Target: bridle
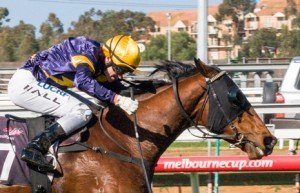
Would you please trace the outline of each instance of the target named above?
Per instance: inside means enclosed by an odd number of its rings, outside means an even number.
[[[244,135],[238,131],[238,129],[229,118],[221,104],[214,89],[213,84],[214,82],[223,76],[227,76],[225,71],[222,71],[210,79],[206,80],[206,83],[207,87],[205,92],[206,92],[205,100],[203,105],[198,116],[195,117],[198,119],[194,121],[189,115],[184,108],[180,99],[178,91],[178,78],[171,77],[174,94],[176,101],[181,113],[185,119],[189,122],[190,126],[192,126],[198,130],[204,135],[202,136],[198,136],[190,132],[189,127],[188,129],[190,133],[194,136],[199,138],[210,139],[222,139],[232,141],[235,146],[241,146],[246,143],[249,143],[250,141],[246,139]],[[204,109],[206,105],[209,100],[208,96],[211,91],[213,98],[217,103],[217,105],[219,109],[222,113],[227,123],[233,132],[233,134],[232,135],[222,134],[211,134],[202,130],[196,123],[199,120],[203,113]],[[208,128],[209,132],[212,128]]]

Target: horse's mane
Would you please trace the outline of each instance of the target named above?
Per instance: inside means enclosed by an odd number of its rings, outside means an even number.
[[[156,64],[155,67],[156,69],[148,76],[150,76],[158,72],[162,72],[166,73],[169,77],[170,79],[174,78],[177,79],[181,77],[188,77],[192,75],[196,74],[197,70],[195,70],[196,66],[189,64],[184,63],[177,61],[162,61],[161,64]],[[150,80],[140,80],[132,81],[132,83],[135,83],[134,89],[134,93],[137,95],[148,93],[150,92],[150,93],[154,94],[156,93],[156,89],[163,86],[168,85],[172,82],[167,80],[152,79]],[[126,89],[122,91],[123,96],[124,95],[129,96],[130,94],[128,89]]]
[[[156,70],[155,70],[149,75],[152,75],[160,71],[162,72],[166,72],[168,74],[169,78],[173,78],[177,79],[181,77],[188,77],[192,75],[196,74],[197,70],[196,71],[196,66],[192,65],[193,64],[188,64],[177,61],[173,61],[165,60],[167,61],[162,61],[161,64],[156,64],[155,66]]]

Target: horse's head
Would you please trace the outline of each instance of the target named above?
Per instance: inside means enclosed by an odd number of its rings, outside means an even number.
[[[207,119],[203,122],[210,131],[217,134],[226,134],[224,139],[240,148],[247,153],[250,159],[259,159],[264,156],[271,154],[274,146],[277,140],[269,131],[265,125],[240,89],[226,73],[215,67],[205,65],[202,61],[195,59],[195,64],[202,75],[206,77],[207,81],[207,102],[203,115]]]

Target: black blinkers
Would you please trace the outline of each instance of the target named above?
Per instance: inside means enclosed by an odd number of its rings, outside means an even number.
[[[222,133],[224,128],[245,111],[247,111],[251,106],[246,97],[238,87],[233,81],[227,74],[223,74],[223,75],[216,79],[211,82],[208,82],[209,106],[208,122],[206,126],[211,132],[219,134]]]
[[[229,88],[228,97],[229,101],[233,103],[235,105],[239,107],[244,110],[248,110],[250,105],[246,97],[242,92],[237,86],[233,86],[235,87]]]

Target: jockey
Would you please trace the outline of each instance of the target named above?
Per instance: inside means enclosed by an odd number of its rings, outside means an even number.
[[[92,116],[92,111],[87,105],[64,91],[67,88],[75,87],[100,100],[101,101],[117,105],[129,114],[134,113],[138,107],[138,101],[121,95],[117,94],[122,87],[120,80],[124,73],[134,71],[138,66],[140,62],[140,52],[137,43],[129,36],[121,35],[117,35],[102,44],[82,36],[68,38],[61,43],[53,46],[32,56],[12,77],[8,86],[8,93],[12,102],[21,107],[36,112],[57,117],[57,121],[44,131],[32,139],[32,140],[22,152],[21,159],[32,165],[41,167],[46,170],[51,170],[55,168],[48,162],[44,156],[48,151],[50,146],[55,142],[84,126],[89,122]]]

